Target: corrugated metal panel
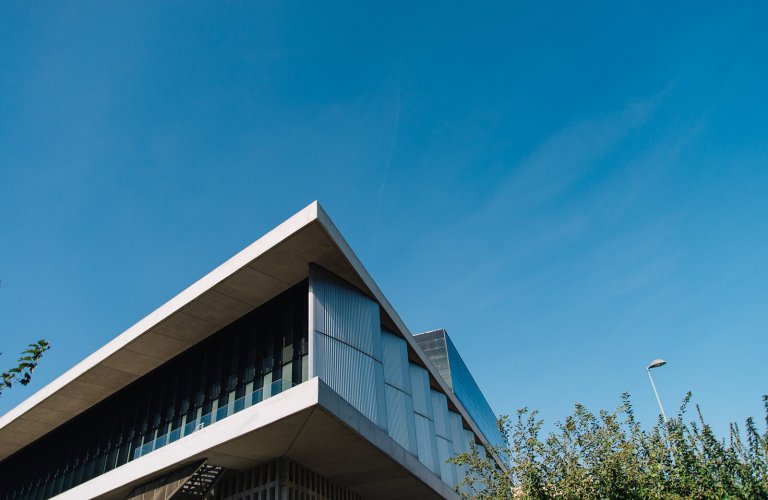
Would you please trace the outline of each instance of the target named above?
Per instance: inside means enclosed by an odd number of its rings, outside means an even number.
[[[364,352],[381,362],[381,334],[379,305],[360,291],[319,267],[313,266],[310,273],[310,283],[314,299],[313,308],[314,330],[335,338]]]
[[[408,394],[412,394],[411,389],[411,381],[409,369],[408,354],[406,341],[398,336],[385,330],[382,330],[382,353],[385,376],[385,382],[395,387]]]
[[[454,457],[453,450],[453,446],[450,441],[438,436],[436,439],[439,463],[440,467],[440,476],[443,481],[450,486],[455,487],[457,483],[457,474],[455,464],[446,462],[450,459]]]
[[[440,473],[440,468],[438,460],[436,438],[434,431],[434,422],[417,413],[414,412],[417,447],[417,455],[419,460],[432,471],[439,475]]]
[[[475,437],[473,432],[466,429],[462,429],[462,434],[463,438],[461,442],[461,445],[464,452],[469,453],[471,448],[469,443],[475,442]],[[469,467],[465,465],[458,468],[457,473],[459,481],[463,480],[467,476],[469,469]],[[461,491],[466,495],[471,495],[472,491],[469,487],[465,487]]]
[[[376,400],[377,410],[377,419],[373,420],[378,426],[384,430],[388,430],[386,404],[386,400],[383,365],[377,361],[374,366],[375,376],[375,392],[373,396]]]
[[[449,428],[447,397],[443,394],[435,390],[430,390],[431,401],[433,409],[433,419],[435,423],[436,435],[441,437],[449,441],[451,440],[451,436]]]
[[[449,410],[449,429],[451,433],[454,457],[462,453],[469,451],[469,444],[465,435],[461,416],[457,413]],[[463,480],[467,473],[468,469],[468,465],[455,465],[455,468],[457,484]]]
[[[413,363],[409,363],[414,411],[433,421],[433,413],[430,390],[429,377],[427,370]]]
[[[411,396],[388,384],[385,384],[388,433],[398,443],[414,455],[417,455],[416,435],[413,408]]]
[[[382,365],[371,357],[336,339],[318,332],[314,332],[315,368],[316,375],[332,388],[348,402],[381,428],[387,429],[387,418]]]
[[[473,432],[467,429],[462,429],[463,438],[462,443],[464,452],[470,452],[470,443],[476,442],[475,437]]]
[[[429,332],[418,334],[413,337],[416,341],[424,353],[438,371],[440,375],[453,391],[451,373],[446,347],[446,334],[444,329]]]
[[[449,430],[453,446],[454,454],[459,454],[465,451],[465,446],[462,441],[464,441],[462,420],[461,415],[453,411],[449,410],[448,414],[449,426]]]
[[[467,452],[469,452],[471,448],[471,444],[469,443],[474,443],[477,451],[481,458],[487,458],[487,452],[485,448],[482,444],[478,443],[474,435],[471,431],[465,429],[465,434],[466,444],[465,444]]]

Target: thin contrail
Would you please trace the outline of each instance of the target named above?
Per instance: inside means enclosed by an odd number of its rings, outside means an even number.
[[[386,160],[383,178],[380,186],[374,224],[377,228],[379,224],[381,208],[388,175],[397,144],[402,101],[401,94],[401,83],[398,83],[396,110],[393,131],[389,149]],[[374,252],[377,252],[378,246],[378,237],[379,231],[374,231]]]

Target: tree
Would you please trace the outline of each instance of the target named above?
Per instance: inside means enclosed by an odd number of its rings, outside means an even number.
[[[17,362],[17,366],[1,373],[2,380],[0,380],[0,397],[4,390],[10,389],[16,383],[26,386],[30,383],[32,372],[37,368],[39,361],[45,352],[50,349],[50,343],[42,339],[34,343],[28,345],[27,349],[21,353],[22,355]],[[0,282],[1,287],[3,282]]]
[[[684,399],[677,415],[666,423],[660,418],[651,430],[644,431],[635,417],[628,394],[623,395],[623,402],[615,411],[593,414],[580,404],[575,405],[574,413],[556,426],[557,430],[541,438],[542,421],[536,412],[524,408],[518,411],[515,420],[505,415],[497,422],[507,445],[490,449],[509,467],[503,470],[481,447],[473,445],[469,453],[464,453],[450,460],[467,470],[467,476],[457,489],[466,497],[497,499],[502,498],[549,499],[614,498],[631,499],[736,498],[768,498],[768,431],[760,435],[752,418],[747,419],[744,431],[747,440],[742,440],[742,433],[736,424],[731,424],[728,440],[718,439],[697,406],[695,419],[685,418],[691,396],[690,392]],[[768,395],[763,399],[768,425]]]
[[[22,352],[22,356],[18,360],[18,365],[6,371],[2,372],[2,380],[0,380],[0,396],[4,390],[9,389],[15,384],[27,385],[31,380],[31,375],[38,365],[39,361],[47,350],[50,349],[50,343],[41,339],[34,343],[28,345],[28,349]]]

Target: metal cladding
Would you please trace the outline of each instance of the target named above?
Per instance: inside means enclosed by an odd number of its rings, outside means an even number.
[[[449,429],[451,434],[452,448],[453,455],[454,457],[471,450],[469,444],[466,439],[461,416],[457,413],[449,410]],[[468,471],[468,467],[465,463],[461,465],[454,465],[455,469],[457,484],[465,477]]]
[[[416,427],[418,459],[437,474],[441,473],[438,461],[436,438],[431,391],[429,384],[429,376],[427,370],[410,362],[410,370],[413,395],[414,413]]]
[[[378,305],[360,292],[328,272],[313,265],[310,272],[310,288],[313,299],[310,320],[314,324],[312,362],[315,371],[310,376],[318,376],[346,400],[378,426],[387,430],[387,416],[383,366],[381,362],[381,334]]]
[[[463,437],[463,444],[465,452],[469,452],[473,443],[476,443],[476,439],[474,435],[471,430],[466,429],[462,429]]]
[[[446,350],[446,331],[441,329],[431,331],[417,334],[413,337],[431,362],[439,374],[451,390],[453,390],[451,368]]]
[[[382,345],[384,362],[385,378],[386,383],[410,395],[412,394],[407,345],[404,339],[386,330],[382,330]]]
[[[468,443],[465,443],[465,440],[463,432],[464,430],[461,417],[458,413],[449,410],[448,414],[449,420],[449,427],[454,454],[455,455],[468,451]]]
[[[454,463],[450,463],[447,461],[454,456],[452,448],[453,448],[452,442],[439,436],[436,437],[438,461],[440,465],[440,475],[442,480],[449,485],[454,486],[457,484],[457,475]]]
[[[387,421],[383,385],[383,375],[382,366],[370,357],[351,347],[315,331],[314,345],[315,365],[316,374],[340,395],[364,415],[380,427],[387,429]]]
[[[471,431],[463,428],[462,433],[464,437],[463,440],[463,445],[466,453],[471,452],[472,444],[477,442],[474,435]],[[472,493],[469,487],[465,487],[462,491],[463,493],[468,495]],[[463,467],[463,473],[461,477],[465,477],[469,466],[465,465]],[[482,453],[483,449],[482,447],[479,447],[480,452]]]
[[[385,384],[385,388],[387,411],[388,434],[398,443],[410,452],[415,455],[417,454],[415,423],[413,415],[413,405],[411,396],[388,384]]]
[[[466,469],[446,462],[460,452],[469,451],[460,415],[449,411],[447,395],[431,387],[428,370],[408,359],[408,346],[404,339],[393,333],[381,328],[378,305],[365,294],[326,270],[314,265],[310,267],[309,279],[311,324],[313,329],[310,353],[313,371],[309,376],[318,376],[346,400],[377,425],[383,429],[401,446],[418,457],[420,461],[450,486],[455,486]]]
[[[314,298],[313,324],[315,330],[350,346],[381,362],[381,334],[379,308],[378,304],[358,290],[334,275],[317,266],[312,266],[310,274],[311,288]]]
[[[438,461],[437,446],[434,425],[433,421],[418,413],[414,413],[415,424],[417,444],[417,455],[419,460],[431,470],[440,476],[440,465]]]
[[[410,370],[414,410],[429,420],[433,420],[433,410],[430,391],[429,376],[427,370],[411,362],[409,366]]]
[[[456,482],[456,474],[455,465],[447,462],[450,458],[454,457],[452,438],[450,430],[449,411],[447,405],[447,397],[439,391],[430,390],[433,410],[438,456],[441,478],[449,485],[455,486]]]
[[[405,340],[386,330],[382,330],[382,345],[388,426],[388,430],[391,437],[407,450],[416,456],[417,452],[416,436],[410,374],[407,346]]]
[[[350,403],[390,435],[399,444],[414,455],[447,484],[455,487],[468,470],[447,461],[460,453],[470,451],[469,440],[474,441],[474,433],[463,428],[462,416],[449,410],[447,394],[431,388],[429,370],[409,360],[407,342],[398,335],[381,328],[378,305],[359,290],[318,266],[311,266],[309,285],[311,296],[310,321],[313,326],[310,354],[314,370],[311,376],[318,376]],[[435,361],[442,369],[439,376],[449,376],[450,387],[455,391],[458,387],[472,404],[479,393],[467,384],[463,362],[455,374],[451,372],[449,342],[443,331],[430,332],[429,344],[422,343],[430,357],[440,354]]]
[[[425,368],[408,361],[407,344],[403,339],[388,331],[374,328],[379,319],[377,305],[360,292],[324,270],[314,267],[310,275],[310,287],[313,297],[313,359],[315,375],[319,376],[349,402],[378,425],[387,430],[391,437],[450,485],[455,486],[458,481],[456,466],[445,461],[455,456],[446,395],[430,388],[429,373]]]
[[[450,441],[451,437],[449,429],[447,400],[446,396],[438,391],[431,389],[430,393],[436,431],[436,435]]]
[[[444,330],[440,329],[413,336],[438,370],[440,374],[478,426],[486,439],[494,446],[503,447],[503,439],[497,425],[496,416],[481,391],[450,338]]]

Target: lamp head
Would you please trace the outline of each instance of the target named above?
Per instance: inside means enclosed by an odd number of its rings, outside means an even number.
[[[663,366],[667,363],[665,360],[661,359],[655,359],[648,365],[647,370]]]

